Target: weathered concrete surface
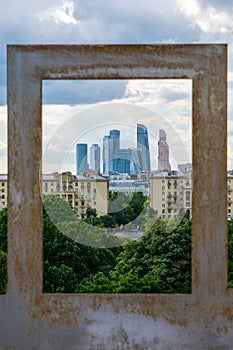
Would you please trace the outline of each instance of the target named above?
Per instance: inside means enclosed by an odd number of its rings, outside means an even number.
[[[9,283],[6,296],[0,296],[0,349],[57,349],[122,349],[232,349],[233,339],[233,292],[227,290],[227,245],[226,198],[227,192],[226,171],[227,167],[226,148],[227,103],[227,45],[111,45],[109,46],[9,46],[8,51],[9,159],[9,172],[8,277]],[[193,83],[193,198],[192,295],[42,295],[42,200],[40,194],[41,138],[41,93],[42,79],[77,79],[129,79],[140,78],[161,79],[165,78],[192,79]]]

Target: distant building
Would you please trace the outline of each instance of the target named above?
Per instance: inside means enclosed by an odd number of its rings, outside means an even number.
[[[100,148],[98,144],[92,144],[92,145],[90,149],[90,169],[94,170],[98,173],[100,173]]]
[[[114,129],[109,131],[109,135],[105,135],[103,139],[103,174],[107,175],[117,170],[114,167],[116,163],[114,163],[114,160],[116,152],[120,149],[120,130]]]
[[[158,151],[158,170],[165,171],[163,170],[171,171],[171,166],[169,162],[169,149],[168,145],[166,141],[166,134],[164,130],[160,129],[159,132]]]
[[[192,172],[191,170],[184,173],[180,174],[176,171],[167,172],[167,171],[156,172],[150,179],[151,199],[151,207],[156,210],[159,216],[163,219],[172,219],[176,218],[179,214],[180,210],[189,211],[191,216],[192,212]]]
[[[115,153],[114,155],[113,164],[114,171],[119,173],[123,173],[130,174],[131,155],[131,150],[129,149],[118,149]]]
[[[7,174],[0,174],[0,210],[1,210],[7,207],[7,201],[8,191]]]
[[[137,124],[137,148],[140,152],[141,156],[141,160],[140,169],[142,171],[146,171],[150,172],[151,171],[150,158],[150,152],[149,145],[148,132],[146,126],[145,126],[141,124]]]
[[[88,170],[88,163],[87,159],[88,153],[88,147],[86,143],[78,143],[76,146],[76,172],[78,175],[81,171],[85,171]]]
[[[142,192],[146,195],[149,196],[149,182],[147,181],[139,175],[131,175],[125,174],[121,173],[123,174],[116,174],[110,175],[109,182],[109,191],[114,192],[122,192],[126,194],[129,194],[135,192]]]
[[[141,153],[139,149],[133,148],[131,150],[131,157],[130,170],[130,174],[139,174],[141,171],[141,163],[142,165]]]
[[[110,130],[109,135],[110,136],[109,143],[110,154],[109,165],[109,170],[110,172],[117,171],[114,167],[115,165],[114,160],[116,152],[120,149],[120,130],[114,129],[115,130]]]
[[[43,174],[43,178],[42,189],[43,194],[53,194],[71,204],[78,217],[83,218],[86,216],[86,212],[87,208],[91,208],[96,209],[97,215],[103,215],[107,214],[108,208],[109,181],[104,177],[97,175],[92,171],[85,171],[76,176],[66,172],[60,174],[56,173],[50,174]]]
[[[104,175],[108,175],[109,173],[109,168],[110,152],[110,145],[109,143],[110,137],[109,135],[105,135],[103,139],[103,155],[102,153],[103,159],[103,173]]]

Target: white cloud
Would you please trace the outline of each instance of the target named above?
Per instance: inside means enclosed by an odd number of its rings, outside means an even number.
[[[136,138],[136,131],[135,127],[137,122],[141,122],[147,126],[150,133],[151,141],[151,148],[153,159],[157,159],[157,149],[158,133],[160,128],[164,128],[167,132],[170,148],[174,166],[179,162],[186,162],[191,160],[191,102],[190,98],[191,94],[191,82],[178,80],[163,81],[143,80],[130,80],[127,84],[127,91],[124,97],[120,99],[115,99],[111,102],[92,105],[84,105],[81,111],[78,106],[71,107],[58,105],[56,106],[49,105],[43,107],[44,115],[44,135],[46,135],[46,170],[53,168],[49,164],[49,159],[53,161],[54,172],[57,165],[60,170],[61,164],[67,170],[69,165],[65,159],[70,159],[68,155],[74,152],[75,143],[79,142],[96,143],[101,143],[104,135],[112,128],[118,128],[122,130],[122,141],[126,142],[126,135],[128,131],[127,141],[135,142]],[[153,167],[156,168],[157,164],[153,161]],[[74,171],[74,163],[70,170]]]
[[[57,23],[62,22],[60,23],[71,24],[77,24],[78,22],[74,16],[74,3],[75,2],[67,0],[69,1],[64,1],[62,4],[57,7],[51,7],[49,8],[45,11],[39,14],[38,13],[38,18],[42,21],[51,21]]]
[[[233,13],[226,7],[218,7],[214,6],[215,4],[209,1],[205,1],[189,0],[190,1],[182,0],[177,0],[181,10],[184,14],[191,21],[190,23],[194,26],[198,25],[201,30],[199,41],[218,41],[223,42],[231,41],[233,36]]]

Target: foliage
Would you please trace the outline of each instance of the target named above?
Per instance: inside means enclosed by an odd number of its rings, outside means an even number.
[[[44,275],[43,288],[45,293],[72,293],[77,292],[90,293],[94,292],[103,293],[191,293],[191,222],[187,213],[179,224],[177,220],[166,222],[158,218],[153,226],[149,228],[141,239],[127,244],[114,236],[105,234],[106,228],[89,225],[78,219],[75,214],[65,201],[58,200],[53,196],[47,196],[44,200],[45,208],[55,208],[59,216],[48,215],[45,209],[43,213],[43,234]],[[2,210],[0,214],[0,294],[5,292],[7,277],[7,210]],[[147,223],[157,214],[148,207],[148,203],[140,193],[125,206],[125,213],[130,216],[132,212],[127,206],[138,212],[143,206],[143,217]],[[233,221],[228,222],[229,287],[233,288]],[[110,220],[111,215],[107,215],[103,220]],[[104,248],[107,242],[111,248]],[[52,219],[57,220],[55,225]]]
[[[7,209],[5,208],[1,211],[0,212],[0,250],[1,250],[6,253],[7,251]]]
[[[116,193],[118,192],[111,192],[110,195],[109,209],[109,213],[115,220],[118,226],[119,225],[125,225],[132,221],[136,219],[143,210],[146,206],[144,205],[147,200],[147,196],[145,195],[141,192],[134,192],[134,193],[127,196],[123,193],[122,192]]]
[[[66,229],[70,230],[66,235],[60,232],[56,225],[53,224],[46,211],[44,209],[43,218],[43,230],[44,244],[43,248],[44,254],[44,292],[48,293],[55,292],[74,292],[76,285],[80,283],[82,279],[92,274],[102,271],[106,274],[108,274],[115,264],[115,256],[111,250],[104,248],[97,248],[78,243],[78,242],[70,238],[75,232],[70,232],[74,227],[75,223],[70,222],[66,223]]]
[[[97,290],[103,288],[98,284],[103,283],[106,287],[108,291],[118,293],[154,293],[158,292],[163,293],[191,293],[191,223],[189,219],[184,218],[180,225],[175,228],[173,232],[166,232],[166,226],[164,221],[158,220],[154,226],[144,235],[140,241],[135,241],[127,245],[117,259],[117,263],[114,270],[112,270],[108,278],[98,275],[98,279],[96,276],[91,276],[82,281],[80,290],[88,292],[95,290],[95,283],[98,282]]]
[[[86,210],[86,214],[87,218],[96,217],[97,216],[96,211],[96,209],[91,208],[87,208]]]
[[[4,294],[6,292],[7,276],[7,254],[1,250],[0,251],[0,294]]]

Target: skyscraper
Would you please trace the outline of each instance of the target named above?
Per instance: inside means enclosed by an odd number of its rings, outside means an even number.
[[[166,134],[164,130],[160,129],[159,132],[158,151],[158,170],[164,170],[171,171],[171,166],[169,162],[169,149],[168,145],[166,141]]]
[[[105,135],[103,139],[103,174],[109,174],[109,161],[110,157],[109,146],[109,141],[110,137],[109,135]]]
[[[104,174],[108,174],[113,172],[116,171],[115,166],[114,158],[116,153],[120,147],[120,130],[113,129],[115,130],[109,130],[109,135],[105,135],[103,139],[103,172]]]
[[[87,153],[87,148],[88,150],[87,144],[83,143],[78,143],[76,146],[76,170],[77,174],[79,174],[81,170],[82,171],[88,170]]]
[[[149,147],[148,132],[146,126],[145,126],[141,124],[137,124],[137,148],[140,152],[141,156],[141,169],[139,170],[151,172],[150,171],[151,169],[150,162],[150,152]]]
[[[115,159],[115,154],[120,148],[120,130],[114,129],[112,130],[110,130],[109,135],[110,136],[109,143],[109,172],[117,171],[114,165],[115,163],[113,160],[114,157]]]
[[[129,149],[119,149],[115,152],[113,162],[114,171],[115,171],[119,173],[125,173],[130,174],[130,168],[132,155],[131,157],[131,150]]]
[[[140,150],[136,149],[137,148],[132,148],[131,151],[131,159],[130,170],[130,174],[138,174],[141,170],[142,159],[141,158],[141,154]]]
[[[100,148],[98,144],[92,144],[92,145],[90,149],[90,169],[95,170],[98,174],[100,171]]]

